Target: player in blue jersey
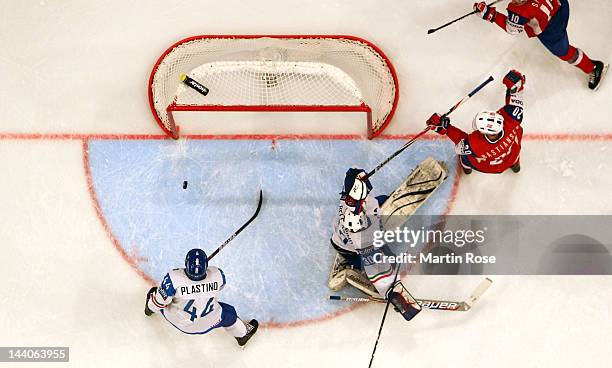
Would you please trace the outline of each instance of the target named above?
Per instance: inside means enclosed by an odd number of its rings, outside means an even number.
[[[218,296],[226,284],[225,274],[218,267],[208,266],[207,256],[203,250],[195,248],[189,251],[185,259],[185,268],[174,269],[167,273],[158,287],[151,288],[147,295],[145,309],[145,314],[149,316],[155,313],[160,313],[169,323],[182,332],[188,334],[204,334],[216,328],[222,327],[235,338],[240,346],[244,346],[257,330],[258,322],[254,319],[247,323],[238,318],[233,306],[218,301]]]

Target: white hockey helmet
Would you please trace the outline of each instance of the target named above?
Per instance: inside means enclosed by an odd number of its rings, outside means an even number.
[[[355,214],[355,211],[349,207],[344,211],[342,221],[342,225],[347,229],[352,232],[358,232],[362,230],[367,227],[367,219],[364,212],[361,210],[359,214]]]
[[[504,119],[503,116],[494,111],[485,111],[477,113],[473,121],[473,129],[478,131],[484,134],[497,134],[502,132],[503,130]]]

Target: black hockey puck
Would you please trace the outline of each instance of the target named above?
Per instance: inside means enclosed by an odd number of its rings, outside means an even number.
[[[183,181],[183,189],[187,189],[188,183],[187,181]]]

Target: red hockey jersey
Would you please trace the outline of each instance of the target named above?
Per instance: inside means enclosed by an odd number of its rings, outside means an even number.
[[[449,124],[447,132],[447,136],[456,144],[456,151],[463,165],[485,173],[501,173],[515,164],[519,158],[521,147],[521,143],[523,132],[521,125],[523,117],[523,106],[522,91],[514,94],[507,92],[506,97],[506,105],[497,111],[504,117],[504,125],[502,135],[495,141],[491,141],[484,135],[476,130],[469,135],[458,128]]]
[[[525,31],[529,37],[537,37],[548,28],[553,17],[557,13],[561,6],[560,0],[529,0],[523,4],[519,5],[511,3],[507,6],[508,16],[498,13],[494,20],[496,24],[510,34],[517,34]],[[557,31],[551,29],[548,31]]]

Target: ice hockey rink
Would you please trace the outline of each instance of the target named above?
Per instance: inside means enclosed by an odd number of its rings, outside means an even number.
[[[584,74],[550,55],[536,39],[512,38],[474,16],[428,37],[425,31],[469,11],[473,3],[465,0],[353,1],[147,1],[100,2],[39,0],[0,3],[0,169],[3,175],[0,184],[0,277],[4,294],[0,306],[0,346],[70,346],[70,367],[367,367],[383,311],[381,304],[340,304],[325,300],[327,275],[332,256],[328,240],[344,171],[351,165],[374,166],[424,127],[425,120],[434,112],[444,112],[464,94],[492,74],[496,80],[451,116],[458,127],[468,130],[475,112],[503,105],[502,76],[512,67],[527,75],[521,173],[459,175],[455,169],[424,210],[441,214],[608,215],[612,213],[612,123],[612,81],[609,77],[595,94],[587,88]],[[371,142],[353,139],[319,140],[165,140],[147,103],[147,85],[152,66],[164,50],[180,39],[199,34],[346,34],[371,40],[383,50],[396,68],[401,92],[397,113],[383,136]],[[388,315],[373,366],[482,367],[609,367],[612,342],[612,276],[492,276],[493,286],[468,314],[425,310],[409,324],[394,313]],[[147,319],[143,313],[145,292],[169,269],[182,266],[185,252],[196,245],[212,251],[251,214],[260,187],[266,196],[261,218],[239,236],[212,262],[226,271],[229,286],[221,299],[236,305],[239,316],[258,318],[263,325],[244,350],[222,329],[200,337],[181,334],[157,315]],[[612,4],[604,0],[571,1],[570,41],[594,59],[612,61]],[[427,154],[452,163],[453,146],[430,132],[373,180],[375,191],[391,191]],[[443,299],[464,299],[482,276],[407,276],[403,280],[414,294]],[[189,190],[181,189],[182,180],[189,180]],[[330,127],[329,134],[345,134]]]

